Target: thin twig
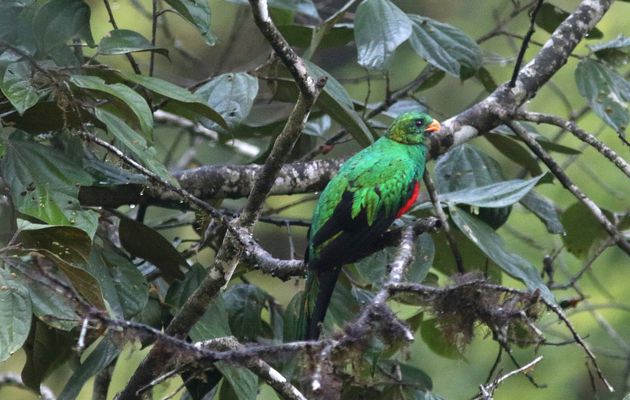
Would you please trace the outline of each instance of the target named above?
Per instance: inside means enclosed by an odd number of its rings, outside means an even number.
[[[0,374],[0,388],[7,386],[14,386],[26,390],[30,392],[34,392],[38,395],[40,399],[45,400],[55,400],[56,397],[51,389],[47,386],[41,384],[39,393],[36,392],[31,388],[24,383],[20,375],[12,372],[4,372]]]
[[[159,0],[152,0],[152,27],[151,44],[154,49],[156,45],[157,36],[158,14],[158,6]],[[152,50],[150,53],[149,76],[153,76],[155,63],[155,51]]]
[[[535,31],[535,21],[539,10],[543,4],[544,0],[538,0],[537,4],[532,13],[531,18],[529,29],[524,38],[516,60],[512,76],[508,84],[508,87],[511,88],[515,87],[518,76],[523,60],[525,53],[527,49],[532,36]]]
[[[487,400],[493,400],[493,394],[501,383],[506,380],[515,375],[522,373],[527,374],[527,371],[531,369],[544,358],[542,355],[536,358],[530,362],[517,369],[514,370],[495,379],[492,383],[485,385],[480,385],[481,394],[474,399]]]
[[[260,358],[256,357],[252,357],[244,365],[257,375],[273,388],[283,399],[290,400],[306,400],[306,397],[279,372],[266,362]],[[235,337],[223,337],[216,339],[212,339],[202,342],[195,343],[196,347],[214,350],[241,350],[245,348]]]
[[[593,200],[592,200],[573,183],[567,175],[556,162],[528,132],[518,124],[506,120],[506,123],[523,141],[547,166],[552,173],[561,183],[569,191],[590,210],[593,215],[604,228],[619,247],[626,253],[630,255],[630,245],[618,231],[615,226],[606,216]]]
[[[448,243],[454,258],[457,270],[460,273],[464,273],[465,271],[461,254],[459,247],[452,231],[446,215],[441,206],[436,189],[427,169],[425,169],[423,179],[435,211],[442,224]]]
[[[592,265],[603,252],[609,247],[613,244],[612,238],[607,239],[609,240],[604,240],[592,253],[589,257],[584,263],[580,271],[575,275],[571,277],[567,283],[561,284],[555,284],[551,286],[551,289],[567,289],[574,286],[591,267]]]
[[[579,139],[590,145],[607,158],[616,166],[630,179],[630,164],[605,144],[599,140],[593,135],[578,127],[576,123],[572,121],[565,120],[557,116],[540,113],[524,111],[520,111],[514,116],[518,119],[524,120],[537,123],[544,123],[554,125],[564,129],[570,132]]]
[[[119,29],[114,16],[109,0],[103,0],[109,17],[109,21],[114,29]],[[130,53],[126,53],[125,55],[129,62],[134,72],[139,75],[142,73],[137,63],[134,58]]]

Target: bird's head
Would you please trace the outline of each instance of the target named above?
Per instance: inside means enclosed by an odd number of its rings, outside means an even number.
[[[400,143],[414,145],[424,143],[425,135],[430,133],[439,131],[441,127],[440,123],[429,115],[421,112],[412,111],[404,113],[397,117],[387,131],[386,136],[390,139]]]

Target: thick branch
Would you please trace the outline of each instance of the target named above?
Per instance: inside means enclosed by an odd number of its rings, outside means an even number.
[[[251,192],[254,180],[262,166],[256,165],[208,165],[175,173],[174,178],[178,180],[181,187],[196,197],[201,199],[208,200],[214,198],[241,198],[246,196]],[[121,205],[137,203],[181,207],[180,196],[172,191],[159,187],[144,189],[142,185],[122,185],[114,187],[81,187],[79,197],[82,205],[87,206],[117,207]],[[270,191],[269,195],[279,195],[316,192],[322,190],[328,182],[336,173],[343,160],[333,159],[291,163],[282,166]]]
[[[600,20],[611,5],[612,0],[583,0],[575,10],[556,29],[539,52],[519,73],[513,88],[509,88],[506,84],[501,85],[485,99],[459,114],[445,121],[440,132],[431,136],[431,146],[430,153],[434,158],[448,150],[451,146],[463,143],[500,125],[503,118],[516,112],[517,108],[533,97],[542,86],[565,64],[568,58],[577,45]]]

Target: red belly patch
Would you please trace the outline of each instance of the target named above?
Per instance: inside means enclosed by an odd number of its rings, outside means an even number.
[[[414,204],[418,197],[420,189],[420,186],[418,181],[416,181],[413,188],[411,196],[409,198],[399,210],[397,214],[396,213],[396,218],[398,218],[407,212]]]

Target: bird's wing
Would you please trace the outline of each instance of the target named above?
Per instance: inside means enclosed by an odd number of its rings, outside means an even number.
[[[353,261],[349,259],[377,239],[391,224],[407,201],[417,189],[417,183],[414,179],[415,171],[405,160],[385,158],[381,158],[358,164],[338,175],[331,190],[325,190],[320,199],[321,208],[316,215],[329,215],[328,219],[319,217],[319,222],[312,227],[309,243],[311,250],[309,256],[312,262],[322,265],[334,264],[339,265]],[[317,265],[310,266],[317,269]]]

